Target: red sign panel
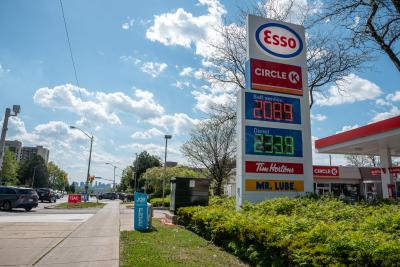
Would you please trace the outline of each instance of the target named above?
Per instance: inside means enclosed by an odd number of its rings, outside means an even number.
[[[371,168],[370,171],[371,175],[374,176],[380,175],[382,173],[382,169],[380,168]]]
[[[69,194],[68,197],[68,203],[80,203],[81,201],[81,195],[79,194]]]
[[[400,173],[400,167],[391,167],[390,169],[389,167],[389,172],[392,174],[396,174]]]
[[[339,177],[339,167],[335,166],[313,166],[313,175],[316,177]]]
[[[276,174],[303,174],[303,164],[298,163],[294,163],[272,162],[268,162],[250,161],[246,161],[245,164],[245,171],[248,173],[255,173]]]
[[[302,86],[302,78],[301,67],[278,63],[266,61],[255,59],[250,59],[251,85],[252,89],[276,92],[299,95],[303,95]]]

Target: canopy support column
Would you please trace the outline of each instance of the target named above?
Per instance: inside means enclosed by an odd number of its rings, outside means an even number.
[[[388,185],[391,184],[391,175],[388,168],[392,167],[392,163],[390,149],[388,148],[381,148],[379,151],[380,156],[381,168],[384,170],[381,172],[382,184],[382,190],[383,198],[387,199],[388,197],[389,199],[389,190]]]

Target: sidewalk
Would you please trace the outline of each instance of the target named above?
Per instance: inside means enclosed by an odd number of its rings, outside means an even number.
[[[101,210],[86,222],[82,224],[68,236],[57,246],[36,263],[34,266],[87,266],[106,267],[119,266],[119,202],[113,202],[108,204]]]

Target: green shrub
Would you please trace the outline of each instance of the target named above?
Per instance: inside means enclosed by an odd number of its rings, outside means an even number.
[[[300,265],[311,266],[392,266],[398,264],[400,257],[400,206],[396,203],[382,203],[372,206],[367,206],[360,204],[351,205],[337,199],[327,197],[317,198],[312,196],[296,198],[278,198],[264,201],[255,205],[247,203],[241,211],[236,211],[234,198],[210,198],[210,206],[204,207],[199,206],[180,208],[178,212],[178,223],[251,263],[257,266],[296,266]]]
[[[162,198],[153,198],[148,201],[155,207],[161,207],[162,205]],[[169,207],[170,203],[170,197],[169,195],[165,197],[164,200],[165,207]]]

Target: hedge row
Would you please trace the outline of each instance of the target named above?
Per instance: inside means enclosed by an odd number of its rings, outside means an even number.
[[[161,207],[162,205],[162,198],[153,198],[148,201],[155,207]],[[165,207],[169,207],[170,203],[170,197],[169,195],[165,197],[164,200]]]
[[[209,207],[186,207],[178,210],[178,222],[194,232],[202,236],[254,265],[263,266],[400,266],[400,204],[382,204],[374,206],[354,205],[347,204],[339,200],[330,198],[314,199],[305,197],[292,199],[286,198],[279,198],[262,202],[256,205],[246,204],[241,211],[234,210],[234,199],[220,200],[212,200]]]

